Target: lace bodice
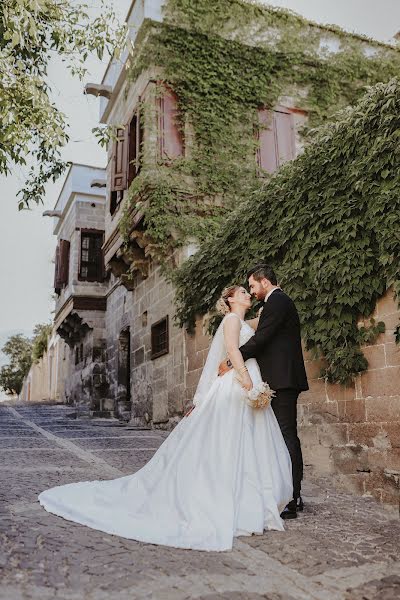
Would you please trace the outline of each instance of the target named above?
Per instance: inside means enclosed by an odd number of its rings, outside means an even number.
[[[244,320],[240,319],[241,323],[241,328],[239,338],[239,346],[241,346],[247,342],[254,334],[255,333],[252,327],[245,322]],[[234,313],[229,313],[225,318],[225,319],[230,318],[240,318]]]

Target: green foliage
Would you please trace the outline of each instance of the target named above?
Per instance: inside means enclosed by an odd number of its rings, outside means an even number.
[[[129,240],[132,209],[144,212],[144,225],[146,237],[151,240],[147,250],[151,252],[152,256],[163,265],[166,272],[175,267],[174,258],[174,251],[183,245],[186,240],[190,239],[201,242],[210,238],[216,233],[220,223],[220,216],[226,212],[223,208],[206,202],[197,195],[190,193],[189,188],[184,188],[175,171],[160,167],[156,172],[144,172],[135,179],[130,187],[128,196],[127,209],[120,223],[120,229],[125,240]]]
[[[33,332],[32,347],[32,359],[34,363],[37,363],[43,356],[47,349],[48,338],[50,337],[52,329],[52,324],[37,324],[34,328]]]
[[[361,326],[359,330],[359,334],[358,339],[361,344],[372,344],[377,339],[378,335],[385,332],[386,326],[384,322],[380,320],[377,324],[373,318],[372,318],[370,322],[370,327]]]
[[[0,387],[10,394],[20,394],[24,379],[28,373],[32,363],[37,363],[43,356],[47,349],[48,339],[52,330],[52,324],[38,324],[34,326],[33,335],[31,339],[19,334],[11,336],[7,341],[2,350],[9,358],[9,364],[4,366],[0,370]]]
[[[19,394],[22,388],[23,380],[29,371],[32,361],[32,343],[30,339],[21,334],[17,334],[10,337],[4,345],[2,350],[9,358],[9,364],[1,367],[0,372],[0,385],[6,393],[13,394]]]
[[[36,2],[29,0],[3,0],[0,4],[0,69],[2,76],[0,87],[0,174],[9,174],[14,165],[26,165],[27,156],[33,157],[35,164],[30,171],[27,182],[20,193],[19,209],[27,208],[30,202],[40,202],[44,194],[44,187],[47,181],[57,179],[66,167],[60,157],[60,149],[68,141],[65,118],[50,99],[50,90],[47,81],[47,70],[52,53],[56,53],[66,63],[73,73],[82,78],[85,73],[85,61],[90,53],[95,52],[100,59],[106,51],[113,53],[115,45],[121,43],[124,33],[118,26],[114,13],[109,7],[103,4],[101,15],[93,20],[90,15],[89,7],[86,3],[67,0],[43,0]]]
[[[379,297],[392,285],[398,296],[400,288],[400,131],[400,81],[394,78],[390,83],[378,85],[371,89],[354,108],[343,110],[334,121],[319,128],[301,156],[286,165],[260,189],[256,191],[231,214],[216,237],[185,263],[176,276],[179,322],[193,328],[196,315],[205,313],[212,308],[222,288],[232,282],[243,282],[246,270],[252,263],[266,260],[276,268],[282,287],[296,302],[302,321],[302,329],[307,347],[324,356],[328,365],[324,374],[329,380],[344,383],[357,373],[367,368],[367,362],[360,349],[360,344],[373,339],[384,327],[371,321],[371,328],[357,328],[360,316],[369,317]]]
[[[225,212],[260,190],[261,182],[256,170],[255,157],[256,140],[253,134],[259,105],[273,107],[282,95],[291,95],[308,113],[310,127],[320,124],[339,108],[355,102],[364,91],[366,85],[388,80],[397,73],[400,65],[400,52],[375,41],[372,55],[366,56],[364,42],[335,28],[319,27],[290,12],[242,0],[170,0],[166,5],[164,22],[160,24],[148,22],[141,28],[130,61],[130,76],[133,81],[147,68],[155,65],[161,68],[165,79],[178,95],[182,125],[189,123],[194,132],[195,141],[185,159],[169,166],[169,176],[161,164],[155,173],[153,155],[147,165],[145,155],[143,173],[148,170],[156,182],[152,193],[144,176],[134,182],[124,219],[127,223],[142,188],[146,188],[146,203],[142,206],[148,231],[155,243],[158,259],[164,267],[168,266],[171,250],[192,236],[192,231],[208,232],[208,226],[203,225],[204,216],[209,212],[213,225],[210,234],[214,232],[218,221],[222,224]],[[189,228],[187,211],[180,200],[186,195],[197,199]],[[333,37],[332,30],[341,43],[339,52],[330,52],[324,39]],[[213,207],[219,205],[218,218]],[[312,135],[308,128],[302,135]],[[179,181],[171,186],[170,178]]]

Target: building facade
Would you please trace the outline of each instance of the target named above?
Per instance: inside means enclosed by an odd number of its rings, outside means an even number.
[[[104,240],[104,211],[105,207],[104,170],[86,165],[73,164],[70,168],[54,210],[51,214],[55,220],[54,233],[57,237],[54,286],[56,298],[54,329],[69,349],[68,363],[69,367],[63,393],[66,402],[87,407],[94,414],[99,414],[110,409],[107,403],[109,398],[105,371],[106,363],[105,321],[107,284],[105,277],[102,247]]]

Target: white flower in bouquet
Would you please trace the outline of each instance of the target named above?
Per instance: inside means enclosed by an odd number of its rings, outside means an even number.
[[[261,382],[258,384],[254,385],[250,391],[246,392],[245,398],[245,402],[250,406],[255,409],[267,408],[271,403],[271,401],[275,394],[275,390],[272,390],[267,382]]]

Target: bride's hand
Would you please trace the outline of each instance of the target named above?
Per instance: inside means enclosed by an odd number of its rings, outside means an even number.
[[[253,385],[253,384],[252,380],[250,376],[247,372],[243,374],[242,374],[240,382],[241,386],[247,391],[249,391],[252,389]]]

